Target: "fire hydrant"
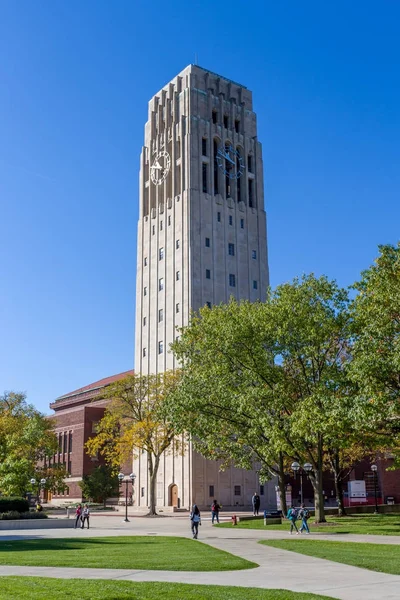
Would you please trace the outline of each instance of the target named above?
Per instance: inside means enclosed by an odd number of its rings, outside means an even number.
[[[237,516],[234,514],[233,516],[232,514],[232,518],[231,516],[233,526],[236,526],[238,522]]]

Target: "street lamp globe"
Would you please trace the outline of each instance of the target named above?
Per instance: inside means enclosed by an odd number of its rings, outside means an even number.
[[[46,479],[44,478],[43,477],[40,481],[41,486],[45,486],[46,484]]]
[[[121,483],[124,479],[124,475],[123,473],[119,473],[118,476],[119,482]]]
[[[129,476],[130,480],[131,478],[132,484],[134,484],[136,478],[136,474],[132,473]]]
[[[35,478],[31,478],[30,481],[30,483],[32,486],[36,485],[36,480]]]
[[[372,464],[371,467],[371,469],[375,474],[377,470],[377,466],[376,464]]]
[[[309,463],[305,463],[303,467],[306,472],[309,473],[312,469],[312,465]]]
[[[293,462],[291,465],[292,470],[296,472],[299,471],[300,467],[300,464],[297,462]]]

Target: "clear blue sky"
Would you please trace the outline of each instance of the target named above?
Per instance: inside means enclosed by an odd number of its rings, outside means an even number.
[[[44,412],[55,397],[108,375],[133,368],[134,305],[139,158],[149,98],[198,55],[198,64],[247,85],[253,91],[264,158],[271,280],[273,286],[305,272],[325,273],[346,287],[374,260],[379,243],[396,243],[400,236],[399,190],[400,186],[400,56],[398,32],[400,5],[393,1],[256,1],[251,2],[107,0],[0,0],[0,390],[26,390],[29,399]]]

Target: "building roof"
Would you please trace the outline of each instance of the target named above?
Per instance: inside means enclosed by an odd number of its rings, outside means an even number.
[[[99,389],[105,387],[110,384],[123,378],[133,374],[135,370],[129,370],[124,372],[111,376],[104,378],[93,383],[63,395],[57,398],[56,401],[59,400],[93,390]]]

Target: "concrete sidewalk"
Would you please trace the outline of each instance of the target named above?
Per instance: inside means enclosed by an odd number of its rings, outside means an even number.
[[[260,539],[286,539],[289,534],[278,531],[264,530],[240,530],[236,528],[214,528],[209,521],[204,521],[200,531],[200,541],[254,562],[261,565],[255,569],[225,572],[203,572],[157,571],[49,567],[0,566],[0,575],[23,575],[66,578],[114,579],[136,581],[158,581],[201,584],[229,585],[245,587],[271,588],[322,594],[341,600],[397,600],[400,596],[400,576],[387,575],[257,544]],[[133,517],[128,524],[101,517],[92,520],[93,530],[59,530],[57,536],[57,530],[18,532],[11,536],[0,535],[0,540],[13,539],[71,537],[75,538],[88,537],[131,535],[175,535],[190,538],[189,521],[171,518],[155,519]],[[399,544],[400,538],[388,536],[332,535],[317,534],[314,538],[341,541],[359,541],[373,543]]]

